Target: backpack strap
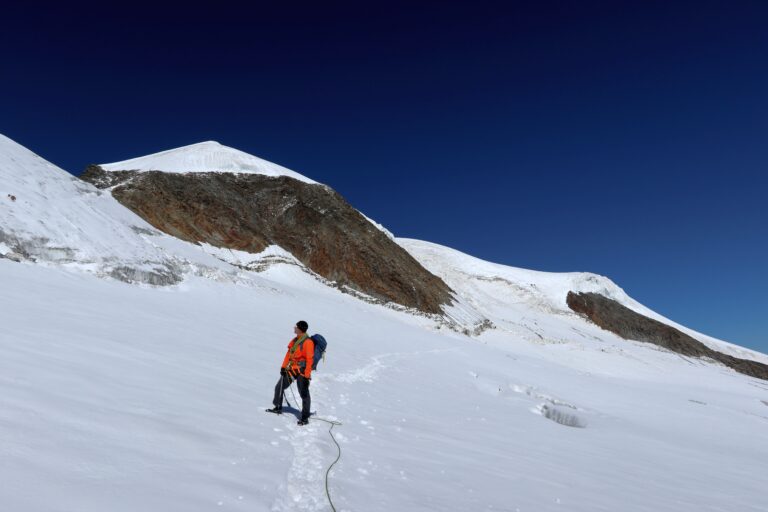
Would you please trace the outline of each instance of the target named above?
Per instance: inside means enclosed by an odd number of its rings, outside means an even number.
[[[298,338],[296,338],[290,350],[289,351],[289,356],[293,356],[296,351],[301,347],[308,337],[305,333],[302,337]]]
[[[303,345],[306,340],[310,338],[306,333],[295,340],[289,352],[289,359],[288,366],[292,367],[294,363],[293,358],[294,354],[298,351],[303,348]],[[299,363],[299,367],[301,368],[301,363]]]

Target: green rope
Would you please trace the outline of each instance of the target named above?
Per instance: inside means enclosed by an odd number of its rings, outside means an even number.
[[[338,452],[336,459],[331,464],[328,468],[325,475],[325,489],[327,498],[331,507],[334,512],[337,512],[330,495],[329,488],[329,474],[334,465],[340,460],[341,454],[341,447],[332,433],[334,426],[341,425],[343,423],[335,421],[319,417],[314,417],[310,416],[309,420],[316,420],[325,422],[331,425],[328,432],[337,448]],[[298,401],[295,396],[292,386],[288,386],[297,405]]]
[[[333,511],[336,512],[336,509],[331,499],[329,489],[329,474],[334,465],[340,460],[341,454],[341,448],[332,433],[333,427],[337,425],[342,425],[342,423],[317,417],[313,418],[312,417],[309,419],[323,421],[331,425],[328,432],[334,443],[336,444],[338,452],[337,456],[333,463],[329,466],[326,472],[325,479],[325,488],[327,497],[330,505]]]

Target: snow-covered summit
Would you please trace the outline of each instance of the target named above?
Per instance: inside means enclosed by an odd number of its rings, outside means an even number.
[[[100,164],[101,168],[107,171],[121,171],[125,170],[140,171],[159,171],[173,173],[223,172],[243,174],[256,174],[275,177],[280,176],[287,176],[308,183],[315,184],[316,182],[296,172],[239,150],[226,146],[214,141],[207,141],[113,163]]]

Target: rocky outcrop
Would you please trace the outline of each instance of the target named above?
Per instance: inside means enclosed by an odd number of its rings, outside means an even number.
[[[326,186],[303,182],[286,176],[272,177],[254,174],[212,173],[177,173],[122,171],[105,171],[97,166],[90,166],[80,177],[100,188],[111,188],[112,196],[161,231],[191,242],[204,242],[217,246],[257,253],[274,244],[290,252],[307,267],[327,279],[385,301],[390,301],[428,313],[442,313],[441,306],[452,302],[452,291],[442,280],[430,273],[403,249],[344,200],[342,196]]]
[[[89,165],[79,177],[83,180],[92,184],[101,189],[109,188],[125,181],[138,174],[138,171],[117,171],[107,172],[97,165]]]
[[[768,365],[754,361],[741,359],[715,351],[688,335],[668,325],[640,314],[611,299],[595,293],[579,293],[569,292],[567,296],[567,304],[575,312],[584,315],[601,328],[614,333],[623,338],[655,344],[680,354],[693,357],[714,359],[739,372],[757,378],[768,380]]]

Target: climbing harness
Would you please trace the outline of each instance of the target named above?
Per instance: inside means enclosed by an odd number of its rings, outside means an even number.
[[[299,336],[291,347],[288,354],[289,359],[286,365],[286,369],[293,375],[295,361],[294,360],[294,356],[298,349],[302,346],[304,342],[309,336],[305,334],[300,337]]]

